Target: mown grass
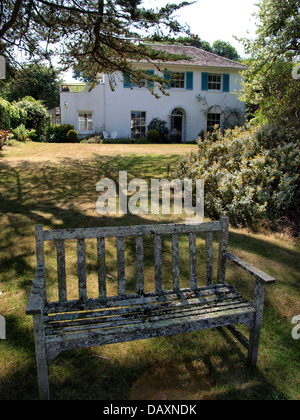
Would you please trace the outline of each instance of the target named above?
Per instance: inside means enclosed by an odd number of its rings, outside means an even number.
[[[300,314],[299,243],[288,236],[269,232],[252,233],[245,229],[231,229],[229,250],[277,278],[277,284],[268,287],[258,366],[255,370],[245,366],[246,352],[227,331],[212,330],[62,353],[50,366],[50,386],[52,399],[100,399],[104,400],[137,399],[300,399],[300,342],[292,338],[292,317]],[[177,216],[124,216],[104,217],[95,212],[97,198],[96,185],[101,178],[108,177],[118,182],[118,170],[127,170],[129,180],[135,177],[146,179],[169,177],[183,153],[189,149],[172,145],[162,147],[151,145],[147,153],[145,146],[135,148],[104,145],[81,145],[72,146],[31,144],[2,152],[0,159],[0,219],[1,225],[0,258],[1,273],[0,282],[0,312],[7,320],[7,339],[0,342],[0,399],[38,399],[32,319],[24,314],[35,269],[34,225],[41,224],[46,228],[61,228],[140,224],[180,221],[185,220]],[[253,299],[253,280],[235,267],[228,266],[228,281],[236,286],[247,298]],[[46,250],[50,291],[49,299],[56,299],[56,260],[54,246],[48,243]],[[74,243],[67,246],[68,286],[69,298],[77,294]],[[107,251],[109,295],[116,293],[115,242],[108,241]],[[97,280],[93,272],[95,265],[95,243],[91,240],[87,245],[89,296],[96,296]],[[134,247],[132,241],[128,238],[126,249],[128,292],[135,289]],[[145,247],[146,263],[146,290],[153,289],[153,248],[150,238]],[[163,240],[165,286],[171,285],[170,237]],[[188,281],[188,243],[181,237],[181,274],[183,283]],[[205,267],[199,263],[204,254],[204,239],[198,238],[198,276],[203,279]],[[213,247],[217,251],[217,236]]]

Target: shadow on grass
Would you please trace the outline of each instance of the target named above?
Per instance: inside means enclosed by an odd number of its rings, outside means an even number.
[[[105,346],[104,352],[95,348],[72,351],[63,353],[50,365],[49,372],[50,391],[52,400],[100,400],[104,401],[119,400],[259,400],[289,399],[287,395],[271,383],[261,369],[246,367],[246,354],[225,331],[209,330],[190,334],[146,340],[137,348],[130,343],[122,344],[130,355],[123,356],[120,345]],[[31,336],[17,329],[14,334],[21,333],[16,343],[11,342],[11,345],[20,343],[21,339],[27,341],[26,354],[21,362],[17,363],[1,380],[0,400],[17,399],[38,399],[38,392],[33,341]],[[119,357],[108,355],[110,351],[120,353]],[[210,343],[216,341],[216,346]],[[154,355],[151,346],[156,351]],[[114,346],[120,348],[115,351]],[[210,335],[207,339],[204,334]],[[198,356],[194,355],[197,350]]]
[[[97,203],[96,183],[103,177],[111,178],[118,188],[120,170],[127,170],[129,180],[136,177],[146,179],[168,177],[179,156],[126,156],[96,157],[84,160],[64,159],[58,164],[25,162],[11,166],[2,161],[0,165],[1,187],[0,193],[1,241],[0,245],[1,277],[0,283],[10,294],[24,292],[19,303],[24,311],[35,269],[34,225],[40,224],[50,229],[104,226],[116,226],[145,224],[145,219],[131,214],[120,217],[101,217],[95,212],[87,212],[84,204]],[[225,332],[222,339],[227,344],[219,348],[207,341],[209,352],[202,343],[203,332],[173,337],[149,340],[150,347],[161,346],[157,356],[150,350],[144,354],[142,346],[134,352],[135,360],[124,358],[120,361],[101,359],[92,349],[75,351],[63,354],[50,367],[50,388],[54,399],[126,399],[130,397],[130,391],[139,381],[139,377],[146,381],[148,368],[166,363],[165,375],[170,374],[170,382],[178,381],[177,391],[192,383],[195,396],[201,397],[201,392],[197,394],[197,382],[202,369],[194,367],[193,360],[199,361],[206,374],[204,382],[212,390],[211,399],[260,399],[289,398],[286,394],[272,385],[263,370],[244,368],[245,353]],[[31,329],[24,329],[24,317],[8,315],[8,336],[6,346],[19,354],[14,356],[19,362],[1,377],[0,399],[26,399],[37,398],[34,340]],[[299,253],[293,253],[265,240],[234,232],[230,234],[230,247],[264,257],[270,264],[279,262],[284,267],[299,269]],[[281,318],[276,308],[269,299],[267,303],[266,319],[272,329],[274,344],[283,347],[287,338],[286,332],[287,324],[277,328],[271,319]],[[187,372],[186,379],[180,382],[180,370],[169,371],[168,366],[177,362],[183,364],[183,370]],[[296,342],[289,339],[290,353],[297,352]],[[281,355],[279,352],[273,360],[273,368],[280,364]],[[288,374],[288,365],[281,365],[281,375]],[[291,286],[299,292],[299,284],[296,280]],[[3,307],[3,314],[9,313],[9,307]],[[212,340],[216,339],[214,331],[208,336]],[[147,224],[154,224],[158,221],[147,219]],[[168,359],[159,359],[168,351]],[[20,354],[24,356],[24,363],[20,362]],[[159,390],[159,380],[153,382]],[[131,243],[131,253],[134,254],[134,245]]]

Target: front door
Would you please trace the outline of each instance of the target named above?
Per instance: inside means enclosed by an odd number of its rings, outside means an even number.
[[[175,142],[182,142],[183,140],[184,120],[184,114],[182,110],[180,109],[175,109],[172,111],[171,118],[171,136]]]

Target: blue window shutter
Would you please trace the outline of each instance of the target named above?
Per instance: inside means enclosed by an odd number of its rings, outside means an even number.
[[[193,73],[194,72],[188,71],[186,73],[186,89],[189,90],[193,90]]]
[[[148,81],[148,88],[150,88],[154,87],[154,83],[152,81]],[[154,70],[147,70],[148,74],[152,76],[153,74],[154,76]]]
[[[125,88],[129,88],[131,87],[130,74],[131,73],[125,73],[123,76],[123,87]]]
[[[171,72],[165,72],[164,75],[164,79],[169,82],[167,88],[170,89],[171,89],[171,82],[170,84],[171,76]]]
[[[204,72],[202,72],[202,91],[207,91],[208,89],[208,73]]]
[[[223,74],[223,92],[229,92],[230,90],[230,75],[228,74]]]

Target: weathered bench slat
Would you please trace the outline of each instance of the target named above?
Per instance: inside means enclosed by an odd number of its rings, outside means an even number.
[[[51,324],[46,327],[46,335],[59,334],[74,333],[87,330],[96,330],[126,326],[134,324],[149,323],[160,321],[176,319],[207,315],[211,313],[215,314],[219,312],[225,313],[227,311],[237,309],[243,310],[250,308],[255,309],[247,301],[243,300],[237,302],[231,301],[221,304],[216,307],[212,306],[206,306],[203,308],[196,307],[182,308],[178,309],[176,308],[165,311],[151,311],[149,315],[132,314],[131,316],[122,316],[110,318],[100,318],[97,320],[90,320],[83,322],[60,323],[60,326],[52,326]]]
[[[206,276],[207,286],[212,286],[213,284],[213,247],[212,249],[213,241],[213,237],[212,232],[206,232]]]
[[[125,273],[125,250],[124,237],[117,237],[117,263],[118,283],[118,295],[121,297],[126,295]]]
[[[46,309],[48,314],[56,313],[69,312],[79,310],[83,311],[97,308],[101,310],[110,307],[130,306],[132,305],[149,303],[160,302],[166,302],[170,300],[186,300],[193,297],[207,297],[216,294],[235,292],[235,288],[223,285],[214,285],[214,287],[208,289],[206,286],[200,287],[196,290],[191,292],[191,289],[181,289],[176,295],[172,290],[166,291],[162,294],[157,295],[156,292],[148,293],[141,297],[141,296],[137,294],[127,295],[126,298],[118,296],[112,296],[105,299],[91,298],[87,300],[84,304],[79,305],[78,300],[70,300],[66,303],[52,302],[47,302]]]
[[[84,311],[67,313],[52,314],[44,317],[45,322],[53,322],[70,321],[78,319],[84,319],[119,315],[120,314],[127,314],[134,313],[138,311],[143,312],[148,311],[149,309],[154,311],[163,309],[198,306],[209,305],[215,304],[215,306],[225,301],[231,300],[237,300],[242,298],[241,294],[228,289],[222,293],[199,297],[191,297],[179,300],[175,295],[169,295],[169,299],[165,301],[155,301],[148,299],[148,301],[143,303],[138,299],[132,302],[130,306],[117,306],[110,308]]]
[[[59,326],[63,327],[71,325],[84,324],[110,321],[114,319],[130,319],[131,317],[142,316],[148,316],[152,314],[177,312],[189,310],[201,310],[213,308],[218,308],[223,305],[227,306],[233,304],[246,303],[250,305],[239,293],[229,293],[218,297],[214,296],[204,299],[189,299],[185,302],[180,301],[160,302],[156,304],[142,305],[137,305],[130,307],[123,307],[108,309],[101,311],[95,311],[95,310],[65,314],[60,314],[44,317],[45,324],[50,327]]]
[[[66,302],[67,300],[66,278],[65,259],[65,246],[64,241],[60,240],[58,240],[57,242],[56,240],[57,258],[57,267],[58,281],[59,301],[62,302]]]
[[[159,235],[155,235],[154,238],[154,249],[155,279],[155,292],[158,293],[162,293],[163,289],[162,284],[162,245],[161,236]]]
[[[26,310],[26,314],[30,315],[34,315],[38,314],[42,316],[44,309],[46,303],[44,295],[45,287],[45,271],[43,267],[41,267],[36,270],[28,301]]]
[[[46,309],[48,314],[62,313],[65,312],[67,313],[75,310],[88,311],[96,308],[100,310],[104,309],[108,307],[111,308],[123,306],[132,306],[146,304],[152,304],[158,302],[178,301],[179,299],[183,302],[188,301],[188,299],[194,298],[198,299],[202,298],[206,299],[214,295],[219,295],[221,296],[226,293],[235,293],[234,287],[220,285],[214,285],[214,287],[209,289],[206,286],[200,287],[196,290],[191,292],[190,289],[181,289],[179,293],[174,294],[173,290],[165,291],[163,295],[158,295],[154,292],[152,293],[148,293],[141,297],[139,294],[127,295],[125,299],[119,296],[111,296],[106,299],[88,299],[85,304],[79,306],[77,300],[70,300],[64,304],[57,302],[47,302]]]
[[[176,292],[180,290],[180,279],[179,258],[179,235],[177,234],[173,234],[172,237],[172,266],[173,286],[173,290]]]
[[[99,314],[86,314],[85,318],[80,317],[80,314],[77,314],[78,318],[76,320],[74,313],[71,320],[55,321],[50,321],[45,324],[45,327],[48,335],[52,333],[57,329],[58,333],[63,332],[65,328],[69,328],[73,326],[80,328],[82,325],[85,329],[89,329],[89,325],[99,325],[99,328],[103,328],[108,325],[112,326],[117,321],[123,323],[126,325],[130,324],[131,320],[139,319],[143,322],[148,322],[149,317],[169,315],[176,316],[181,314],[204,313],[204,311],[214,311],[224,310],[227,308],[237,307],[243,305],[247,308],[250,304],[245,299],[241,298],[232,299],[228,298],[220,301],[217,306],[212,302],[200,305],[193,304],[186,306],[160,307],[152,311],[149,307],[147,312],[144,308],[138,307],[133,310],[129,311],[128,308],[122,308],[118,311],[113,311],[116,313],[108,316],[103,316]]]
[[[194,233],[190,233],[189,238],[189,256],[190,276],[190,286],[191,290],[192,290],[196,289],[197,285],[196,261],[196,234]]]
[[[159,299],[153,296],[141,299],[139,298],[118,302],[110,301],[111,304],[103,305],[103,310],[98,307],[87,309],[77,312],[52,312],[48,311],[49,315],[45,316],[44,318],[46,322],[64,321],[68,320],[81,318],[84,319],[91,316],[112,316],[124,310],[124,313],[129,313],[138,309],[144,310],[148,306],[153,309],[160,308],[171,308],[175,306],[187,306],[200,305],[215,302],[220,302],[226,300],[241,299],[241,294],[236,292],[234,288],[219,288],[217,293],[213,293],[213,291],[204,295],[199,293],[198,295],[185,293],[184,297],[178,298],[178,296],[174,294],[170,294],[164,299]]]
[[[137,292],[140,296],[144,294],[144,255],[143,240],[143,236],[137,236],[136,239],[136,272],[137,288]]]
[[[106,281],[106,274],[105,253],[105,238],[98,238],[97,241],[98,266],[98,280],[99,294],[99,298],[104,298],[107,296]]]
[[[87,294],[86,273],[86,267],[85,246],[85,240],[83,239],[78,239],[77,242],[77,253],[78,275],[79,295],[79,299],[84,302],[87,300]]]
[[[222,283],[225,282],[226,268],[226,255],[228,243],[229,227],[229,219],[226,217],[221,217],[222,230],[220,234],[219,249],[218,269],[217,278],[218,283]]]
[[[43,226],[39,225],[38,224],[35,228],[35,237],[36,249],[37,267],[43,267],[45,266],[45,262],[44,243],[44,233]]]
[[[37,266],[37,270],[41,269],[42,268],[45,272],[45,260],[44,241],[43,237],[44,235],[43,226],[39,225],[38,225],[36,226],[35,227],[35,236],[36,250]],[[45,303],[47,301],[47,297],[46,282],[44,282],[43,299]]]
[[[172,335],[186,332],[206,329],[211,328],[215,328],[226,325],[232,325],[240,323],[246,323],[250,324],[254,320],[255,314],[255,310],[253,307],[233,309],[226,311],[222,311],[215,313],[204,314],[201,316],[191,316],[187,323],[185,317],[177,319],[158,321],[155,323],[145,323],[139,324],[139,329],[134,325],[123,326],[118,328],[96,331],[87,331],[70,334],[65,334],[64,336],[54,335],[46,337],[47,344],[49,345],[48,350],[49,358],[52,359],[59,351],[77,348],[91,347],[97,343],[101,345],[119,342],[123,342],[160,336]]]
[[[107,228],[103,227],[95,228],[60,229],[54,230],[43,230],[43,237],[44,241],[63,240],[67,240],[88,239],[100,237],[115,237],[120,236],[124,237],[129,236],[172,234],[176,233],[180,234],[189,233],[197,233],[209,231],[220,231],[222,227],[220,220],[215,222],[209,222],[198,224],[164,224],[135,226],[115,227],[111,227]]]

